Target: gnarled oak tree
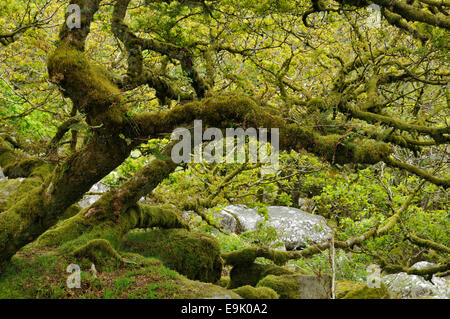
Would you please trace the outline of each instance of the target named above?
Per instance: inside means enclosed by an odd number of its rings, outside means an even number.
[[[280,128],[280,149],[297,151],[306,150],[335,165],[385,163],[389,166],[417,175],[425,181],[449,189],[450,179],[445,174],[450,136],[448,121],[450,100],[448,52],[449,2],[428,0],[318,1],[191,1],[72,0],[81,10],[81,27],[70,29],[63,23],[53,52],[49,52],[47,61],[48,79],[73,105],[71,116],[60,126],[45,155],[35,156],[23,150],[18,140],[6,132],[0,134],[0,164],[6,176],[27,178],[0,214],[0,263],[3,267],[18,250],[35,240],[37,246],[58,246],[71,241],[75,244],[65,253],[86,254],[91,250],[102,249],[117,257],[114,249],[123,235],[133,228],[159,227],[187,227],[171,209],[137,203],[139,199],[149,193],[178,167],[169,158],[171,143],[165,150],[162,157],[154,159],[118,188],[103,194],[99,200],[54,227],[59,218],[96,183],[121,164],[135,148],[148,140],[170,134],[177,127],[188,127],[196,120],[202,120],[205,126],[224,128],[231,127]],[[118,51],[127,60],[102,65],[93,61],[87,50],[93,26],[107,27]],[[413,195],[395,212],[388,223],[347,242],[337,242],[336,247],[349,249],[373,236],[381,236],[390,230],[413,198]],[[134,110],[126,98],[140,93],[140,89],[157,97],[160,111]],[[75,124],[83,121],[89,126],[89,136],[72,135],[70,155],[56,158],[57,149],[65,146],[60,143]],[[444,163],[428,158],[424,167],[399,156],[400,149],[416,154],[428,149],[444,153]],[[251,251],[253,259],[260,256],[284,260],[307,256],[327,247],[312,247],[300,252],[276,253],[264,250]],[[35,18],[0,36],[0,44],[9,46],[23,29],[40,27],[49,21],[39,19]],[[369,27],[361,22],[369,19],[366,9],[370,5],[378,5],[381,25]],[[371,28],[385,28],[382,36],[371,34]],[[425,240],[411,237],[418,244],[433,245]],[[233,264],[235,255],[224,256],[226,262]],[[438,270],[448,270],[448,264]]]

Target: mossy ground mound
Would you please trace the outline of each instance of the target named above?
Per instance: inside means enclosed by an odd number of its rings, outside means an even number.
[[[85,265],[75,258],[58,255],[53,251],[33,251],[29,249],[24,249],[14,256],[11,262],[0,276],[0,299],[7,298],[49,298],[90,299],[94,298],[107,299],[115,298],[126,299],[171,299],[184,298],[188,299],[209,298],[241,298],[236,293],[215,285],[190,280],[165,266],[160,260],[153,258],[147,258],[131,253],[121,254],[129,263],[112,263],[94,276],[90,269],[91,265]],[[66,270],[71,263],[79,264],[81,269],[81,288],[68,288],[66,284],[67,279],[70,274]]]
[[[151,257],[156,257],[161,260],[170,268],[186,276],[190,279],[213,283],[220,280],[223,264],[220,254],[220,248],[218,242],[212,236],[202,233],[192,232],[182,229],[174,229],[162,230],[158,229],[142,232],[129,233],[125,236],[120,246],[120,250],[138,253],[144,256]]]
[[[272,289],[278,293],[280,299],[326,299],[330,298],[331,283],[330,278],[326,276],[319,278],[315,276],[301,275],[283,275],[281,276],[269,275],[258,282],[257,287],[267,287]]]
[[[247,285],[246,286],[240,287],[233,290],[236,293],[245,299],[279,299],[279,297],[277,293],[272,289],[267,287],[259,287],[257,288]]]
[[[390,299],[390,295],[385,285],[382,282],[380,288],[370,288],[362,282],[357,282],[345,280],[336,281],[336,298],[339,299]]]

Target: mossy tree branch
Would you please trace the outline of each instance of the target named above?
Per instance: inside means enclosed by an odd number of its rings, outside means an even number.
[[[385,125],[389,126],[402,131],[413,132],[417,132],[428,135],[434,139],[438,142],[442,141],[447,143],[450,139],[449,135],[450,133],[450,127],[431,127],[420,125],[408,123],[404,121],[394,118],[391,116],[383,115],[366,111],[359,110],[358,108],[349,106],[346,102],[342,102],[338,104],[340,109],[343,113],[347,113],[353,117],[373,124],[376,123],[381,123]]]
[[[75,118],[70,118],[64,122],[58,127],[57,131],[52,139],[49,143],[47,147],[47,154],[51,154],[55,153],[58,147],[58,144],[67,132],[70,130],[73,125],[79,122],[79,119]]]
[[[178,166],[168,157],[165,159],[156,158],[140,170],[119,188],[104,193],[95,203],[83,210],[75,216],[65,221],[58,227],[42,235],[38,241],[47,244],[61,244],[65,241],[70,240],[75,238],[83,233],[88,233],[98,229],[109,228],[108,233],[113,234],[111,239],[117,240],[130,229],[139,227],[144,228],[156,226],[165,227],[187,227],[172,210],[164,209],[140,204],[136,204],[138,200],[149,193]],[[170,154],[172,143],[162,153],[163,158]]]
[[[189,229],[188,225],[181,218],[176,211],[169,207],[153,205],[146,205],[139,203],[127,209],[121,216],[95,216],[95,218],[90,218],[85,216],[87,208],[81,211],[76,215],[62,222],[56,227],[47,231],[40,236],[34,244],[37,247],[61,247],[61,253],[69,253],[94,239],[99,238],[107,240],[115,247],[129,230],[136,228],[148,228],[157,227],[169,229],[170,228],[180,228]]]
[[[450,179],[444,179],[436,177],[422,169],[410,164],[402,162],[396,159],[392,156],[387,156],[384,160],[384,162],[388,165],[392,167],[395,167],[403,169],[420,177],[438,186],[441,186],[447,189],[450,187]]]
[[[387,221],[387,223],[376,231],[376,235],[378,236],[382,236],[388,233],[396,224],[400,218],[403,213],[407,210],[412,201],[415,197],[417,193],[422,187],[424,183],[425,182],[422,182],[413,190],[407,198],[402,204]]]
[[[200,75],[194,66],[193,56],[189,48],[179,47],[153,39],[145,39],[137,37],[128,27],[124,22],[124,20],[130,0],[119,0],[115,2],[112,20],[112,31],[117,38],[123,43],[128,53],[128,77],[124,84],[124,87],[134,87],[136,83],[145,83],[156,90],[158,96],[163,103],[166,97],[176,99],[183,96],[183,101],[187,97],[191,97],[191,95],[181,94],[180,90],[176,90],[166,81],[153,75],[148,70],[144,71],[142,52],[144,50],[150,50],[167,56],[180,62],[183,69],[187,75],[192,81],[192,85],[196,93],[198,98],[203,98],[208,88],[206,81]]]
[[[266,248],[245,248],[232,252],[223,254],[223,258],[227,264],[236,265],[243,263],[250,264],[258,257],[263,257],[273,261],[280,266],[290,260],[305,258],[318,254],[330,248],[330,244],[326,243],[327,244],[319,244],[311,246],[300,251],[279,251]],[[409,206],[417,192],[423,184],[421,184],[412,192],[408,198],[402,205],[388,220],[384,226],[375,225],[360,236],[355,236],[350,238],[346,241],[334,241],[334,247],[346,250],[352,250],[356,245],[361,245],[368,239],[385,235],[389,232],[398,221],[400,216]]]
[[[0,214],[0,262],[4,263],[22,247],[35,239],[50,227],[53,226],[66,209],[79,200],[91,187],[95,183],[119,165],[129,154],[131,149],[122,138],[118,138],[97,136],[92,139],[90,143],[55,168],[52,174],[45,179],[42,184],[31,190],[22,199]],[[91,163],[98,164],[93,168]]]
[[[441,27],[446,29],[450,29],[450,18],[446,16],[442,16],[433,14],[414,6],[407,3],[403,1],[397,0],[372,0],[372,2],[377,4],[394,12],[398,14],[404,18],[409,21],[413,21],[422,22],[434,26]]]
[[[382,264],[381,266],[384,271],[388,273],[395,273],[404,272],[408,274],[409,275],[414,275],[423,276],[427,277],[432,275],[450,270],[450,261],[447,261],[443,263],[435,266],[434,266],[421,269],[406,267],[398,265],[390,264]]]
[[[106,193],[85,212],[85,217],[89,218],[97,214],[111,216],[119,216],[131,207],[142,197],[150,193],[154,188],[174,171],[177,166],[171,159],[169,156],[173,145],[173,143],[168,145],[161,154],[161,158],[155,158],[136,173],[126,182],[120,187],[115,190],[110,191]]]
[[[208,98],[201,101],[179,105],[167,111],[139,114],[132,118],[140,129],[127,132],[129,137],[134,138],[140,136],[155,136],[173,131],[177,127],[190,124],[195,120],[202,120],[205,126],[220,127],[239,126],[245,128],[251,127],[272,129],[278,127],[279,133],[280,149],[290,149],[299,151],[305,149],[325,159],[330,162],[342,164],[349,163],[360,163],[373,164],[381,161],[383,157],[391,153],[392,149],[388,144],[369,139],[351,138],[337,134],[323,135],[319,132],[309,128],[305,128],[298,124],[285,120],[281,116],[272,114],[256,104],[253,100],[243,97],[224,96],[220,97]]]
[[[356,7],[365,7],[373,3],[378,5],[382,8],[384,8],[399,15],[406,20],[412,22],[422,22],[430,25],[447,29],[450,29],[450,18],[447,16],[434,14],[422,9],[418,6],[409,4],[405,1],[397,0],[373,0],[369,1],[363,0],[339,0],[338,2],[344,5],[348,5]],[[436,5],[432,2],[439,2],[437,1],[428,1],[427,5],[434,6],[443,6],[441,5]]]
[[[428,36],[422,33],[421,33],[415,28],[404,20],[403,17],[384,8],[382,8],[381,12],[388,22],[392,25],[399,27],[400,29],[404,29],[406,31],[410,34],[424,42],[429,40]]]
[[[424,247],[432,249],[443,252],[443,253],[450,254],[450,248],[446,246],[428,239],[425,239],[420,237],[415,234],[412,233],[407,235],[407,239],[413,243],[421,247]]]

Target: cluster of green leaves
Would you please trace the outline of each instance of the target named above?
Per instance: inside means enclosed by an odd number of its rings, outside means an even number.
[[[181,167],[160,184],[151,196],[158,202],[170,203],[181,209],[190,209],[185,205],[203,201],[218,188],[222,187],[214,207],[205,208],[210,222],[217,223],[218,219],[211,216],[229,204],[243,204],[249,207],[257,208],[261,215],[267,217],[267,205],[296,206],[291,197],[311,197],[316,204],[313,213],[325,216],[335,231],[336,240],[346,240],[355,236],[359,236],[376,225],[383,225],[409,196],[410,192],[420,181],[417,177],[400,174],[380,164],[355,171],[349,168],[339,170],[324,163],[318,158],[307,153],[290,152],[280,154],[280,169],[276,174],[260,175],[260,167],[243,170],[224,186],[223,182],[226,176],[244,164],[191,164]],[[347,279],[364,278],[364,265],[377,261],[378,256],[392,262],[409,265],[421,258],[436,262],[436,255],[429,250],[418,248],[406,240],[406,234],[413,233],[445,245],[449,244],[450,226],[448,222],[448,198],[446,193],[434,185],[426,184],[395,227],[387,235],[368,241],[357,254],[341,256],[341,277]],[[257,230],[247,232],[240,235],[218,233],[205,222],[195,219],[195,227],[202,231],[214,233],[220,241],[224,251],[230,251],[249,246],[258,246],[279,247],[279,234],[272,228],[262,223]],[[113,185],[128,178],[148,161],[149,157],[142,154],[154,154],[163,146],[155,139],[143,147],[138,157],[131,157],[116,170]],[[301,262],[303,266],[311,264],[310,270],[321,267],[330,261],[322,254]],[[360,269],[351,275],[351,263],[357,264]]]
[[[314,197],[316,204],[316,213],[328,217],[335,228],[337,240],[346,240],[352,237],[361,235],[372,227],[385,224],[392,215],[404,202],[414,187],[420,182],[418,178],[413,176],[406,177],[397,175],[387,169],[383,173],[378,169],[372,167],[353,173],[335,175],[322,190],[321,194]],[[423,238],[427,238],[447,246],[449,245],[450,228],[448,210],[449,201],[448,196],[444,191],[428,183],[416,197],[408,208],[401,216],[400,220],[388,234],[367,241],[366,246],[362,248],[362,252],[375,258],[368,258],[375,261],[380,257],[390,262],[408,266],[420,260],[426,259],[436,262],[436,253],[428,249],[420,248],[412,244],[407,239],[408,234],[413,233]]]
[[[134,150],[128,158],[118,167],[104,178],[103,182],[113,188],[117,187],[123,184],[126,180],[130,178],[138,171],[142,168],[154,158],[163,159],[167,159],[167,157],[161,154],[162,150],[167,144],[170,141],[167,139],[152,139],[141,145],[140,145],[139,149]]]

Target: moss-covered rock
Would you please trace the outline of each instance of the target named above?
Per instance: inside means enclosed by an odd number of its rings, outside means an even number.
[[[31,176],[34,170],[38,167],[45,165],[44,161],[38,158],[28,158],[26,159],[22,159],[22,160],[4,167],[4,173],[10,178],[14,178],[27,177]],[[47,175],[47,172],[45,172],[45,175]]]
[[[220,248],[216,239],[209,235],[202,233],[188,231],[184,229],[174,229],[162,230],[158,229],[142,232],[130,233],[125,236],[120,246],[121,250],[138,253],[144,256],[155,257],[163,261],[166,265],[191,279],[214,283],[220,280],[223,263],[220,254]]]
[[[365,284],[361,282],[357,282],[345,280],[336,281],[336,298],[339,299],[390,299],[390,295],[386,287],[382,282],[380,288],[370,288]]]
[[[4,179],[0,181],[0,211],[4,211],[16,203],[25,196],[29,194],[30,190],[40,185],[45,178],[50,174],[53,168],[50,164],[43,164],[33,168],[31,172],[24,173],[23,175],[17,174],[20,176],[26,176],[30,175],[29,178],[18,177],[20,178],[12,178]]]
[[[277,293],[272,289],[267,287],[259,287],[257,288],[247,285],[246,286],[240,287],[233,290],[236,293],[245,299],[279,299],[279,297]]]
[[[267,265],[253,263],[249,265],[243,264],[239,264],[233,267],[230,273],[230,282],[228,287],[232,289],[247,285],[256,286],[260,280],[268,275],[290,275],[295,273],[283,267],[269,264]]]
[[[93,263],[98,266],[102,267],[109,264],[117,262],[122,260],[121,256],[119,255],[111,245],[110,242],[104,239],[95,239],[80,247],[73,251],[72,255],[78,259],[78,260],[82,260],[85,265],[87,260],[87,264]]]
[[[319,277],[306,275],[283,275],[281,276],[269,275],[258,282],[257,287],[267,287],[271,288],[278,293],[280,299],[328,299],[331,295],[331,278],[328,276]]]
[[[10,196],[20,185],[23,180],[24,179],[4,179],[0,181],[0,211],[2,211],[6,209],[8,205],[8,200]]]
[[[220,278],[216,284],[219,286],[224,287],[222,288],[227,288],[229,286],[230,278],[229,276],[224,276]]]

